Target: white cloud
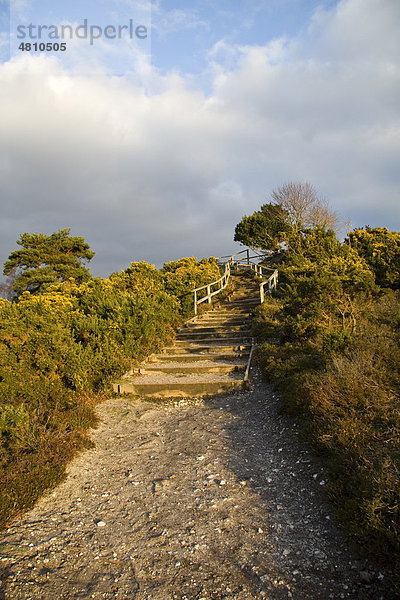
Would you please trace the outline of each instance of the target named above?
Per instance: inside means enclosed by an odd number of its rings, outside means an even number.
[[[354,61],[355,63],[385,61],[397,61],[399,47],[398,36],[393,35],[400,24],[400,4],[395,0],[343,0],[331,10],[317,10],[308,31],[308,43],[304,44],[303,48],[313,53],[317,51],[321,60],[336,61],[342,61],[348,64]]]
[[[214,79],[212,94],[193,89],[193,80],[174,74],[161,77],[144,59],[138,75],[89,77],[65,72],[55,59],[23,56],[0,67],[0,148],[1,156],[0,179],[2,183],[1,260],[5,260],[23,231],[47,231],[70,226],[74,234],[84,235],[97,253],[93,271],[104,274],[124,267],[132,260],[144,259],[158,263],[184,255],[227,254],[233,248],[233,228],[243,215],[255,211],[273,188],[290,179],[310,180],[344,217],[351,216],[354,225],[373,224],[400,228],[400,211],[398,200],[400,134],[398,100],[400,94],[399,73],[395,63],[398,47],[398,0],[385,0],[386,14],[382,15],[382,3],[377,0],[345,0],[331,11],[317,14],[307,35],[295,40],[277,40],[265,46],[228,47],[226,41],[209,54]],[[367,52],[369,35],[380,52]],[[358,40],[348,39],[353,26]]]

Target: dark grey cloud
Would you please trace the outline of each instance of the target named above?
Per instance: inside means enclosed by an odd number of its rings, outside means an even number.
[[[231,47],[235,61],[216,62],[219,52],[210,52],[211,94],[196,90],[192,80],[175,74],[161,76],[153,69],[143,67],[141,85],[137,77],[79,76],[64,71],[54,60],[35,57],[18,58],[0,67],[0,179],[2,206],[0,229],[0,261],[5,262],[20,233],[71,227],[73,235],[83,235],[96,252],[92,272],[103,275],[126,267],[132,259],[160,263],[186,255],[224,255],[235,249],[233,229],[242,216],[259,208],[273,188],[291,179],[310,180],[344,218],[351,218],[354,226],[368,223],[400,229],[399,172],[397,165],[400,143],[399,111],[398,32],[400,6],[396,0],[386,0],[384,12],[381,3],[371,0],[344,0],[329,12],[318,12],[308,32],[295,40],[276,41],[266,46]],[[368,38],[380,49],[376,53],[369,47]]]

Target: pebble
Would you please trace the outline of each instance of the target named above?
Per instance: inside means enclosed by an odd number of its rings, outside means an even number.
[[[366,571],[360,571],[359,576],[361,582],[367,584],[371,582],[373,580],[373,576],[370,572]]]
[[[44,497],[33,510],[6,532],[0,542],[0,553],[7,562],[7,579],[3,577],[1,592],[9,600],[68,598],[167,600],[226,598],[230,600],[281,600],[286,597],[338,600],[388,600],[375,588],[381,581],[366,564],[355,560],[333,522],[329,521],[321,489],[313,483],[319,469],[298,438],[294,439],[285,417],[279,414],[268,387],[259,380],[251,394],[244,392],[231,395],[228,412],[223,398],[212,398],[198,403],[183,401],[178,406],[168,402],[151,403],[136,399],[112,399],[97,406],[101,425],[92,433],[97,450],[80,453],[67,469],[70,475],[57,489],[57,495]],[[96,533],[97,528],[106,527],[104,534]]]

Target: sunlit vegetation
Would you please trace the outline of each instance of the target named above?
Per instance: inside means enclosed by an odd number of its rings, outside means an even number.
[[[69,239],[69,230],[62,230],[61,235],[25,234],[20,240],[38,243],[42,252],[40,264],[30,251],[17,266],[20,270],[15,279],[13,302],[0,298],[0,526],[7,525],[12,517],[33,504],[40,494],[63,477],[67,461],[80,449],[90,446],[87,431],[96,424],[94,406],[110,391],[109,384],[129,368],[174,339],[176,328],[191,311],[188,290],[219,278],[220,272],[215,259],[185,258],[166,265],[160,270],[145,262],[134,262],[124,271],[112,274],[108,279],[92,278],[79,262],[70,260],[71,247],[78,247]],[[80,254],[87,259],[93,254],[82,238],[72,238],[79,241]],[[8,260],[5,270],[10,273],[11,266]]]
[[[362,552],[383,561],[397,571],[400,564],[400,351],[399,234],[382,228],[355,229],[342,244],[330,228],[302,226],[301,218],[296,230],[288,218],[279,239],[289,241],[284,245],[268,244],[271,262],[279,261],[279,290],[259,308],[255,324],[255,331],[261,344],[259,355],[265,373],[280,392],[283,409],[302,422],[305,434],[324,460],[329,473],[328,493],[350,538]],[[253,245],[257,247],[264,236],[257,228]],[[283,206],[268,214],[282,216]],[[251,231],[247,230],[247,243],[251,242]],[[275,232],[280,230],[275,221]]]

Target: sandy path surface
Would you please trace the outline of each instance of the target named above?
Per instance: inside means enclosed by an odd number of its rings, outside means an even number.
[[[101,424],[91,435],[97,448],[80,454],[69,467],[67,479],[2,536],[0,547],[2,569],[0,599],[36,600],[99,599],[135,600],[286,599],[382,599],[386,596],[379,589],[379,573],[367,574],[368,566],[354,558],[334,523],[334,516],[323,500],[324,474],[302,443],[293,424],[277,412],[277,400],[255,370],[253,390],[210,399],[157,403],[113,398],[98,407]]]

